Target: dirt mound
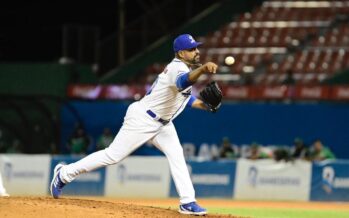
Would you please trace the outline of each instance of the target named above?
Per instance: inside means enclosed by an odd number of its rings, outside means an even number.
[[[89,218],[101,217],[105,218],[114,217],[130,217],[134,218],[141,217],[161,218],[168,217],[192,217],[185,215],[181,215],[178,213],[176,208],[166,208],[168,209],[124,203],[117,203],[104,201],[70,198],[53,199],[50,197],[11,197],[9,198],[0,198],[0,211],[1,217],[12,218],[32,218],[43,217],[56,218],[69,217],[80,218],[78,217]],[[226,217],[235,218],[234,216],[218,215],[208,215],[204,217],[218,218],[219,217],[228,218]]]

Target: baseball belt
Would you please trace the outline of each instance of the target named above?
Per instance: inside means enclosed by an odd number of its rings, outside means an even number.
[[[163,124],[164,125],[168,124],[170,122],[169,120],[165,120],[157,116],[153,111],[149,110],[145,111],[154,119]]]

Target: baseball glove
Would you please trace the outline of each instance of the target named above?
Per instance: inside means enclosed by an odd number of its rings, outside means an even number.
[[[221,105],[222,97],[222,92],[219,87],[217,83],[214,81],[206,85],[206,87],[199,93],[201,97],[202,100],[210,111],[214,113],[218,110]]]

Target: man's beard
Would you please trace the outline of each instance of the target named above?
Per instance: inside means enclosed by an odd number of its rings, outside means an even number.
[[[203,64],[200,63],[200,57],[201,56],[197,55],[195,56],[191,59],[187,59],[181,58],[180,59],[189,66],[194,69],[199,67]]]
[[[190,64],[193,65],[201,64],[200,63],[200,58],[199,57],[201,56],[197,55],[196,56],[195,55],[191,61],[190,59]]]
[[[200,58],[195,58],[198,56],[195,56],[191,62],[193,62],[189,65],[191,65],[191,68],[195,69],[203,65],[200,63]]]

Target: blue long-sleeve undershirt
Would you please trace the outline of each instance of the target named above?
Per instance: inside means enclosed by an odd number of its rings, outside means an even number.
[[[176,85],[179,90],[183,90],[188,87],[192,85],[194,83],[189,80],[189,73],[184,73],[179,76],[178,77],[176,81]]]

